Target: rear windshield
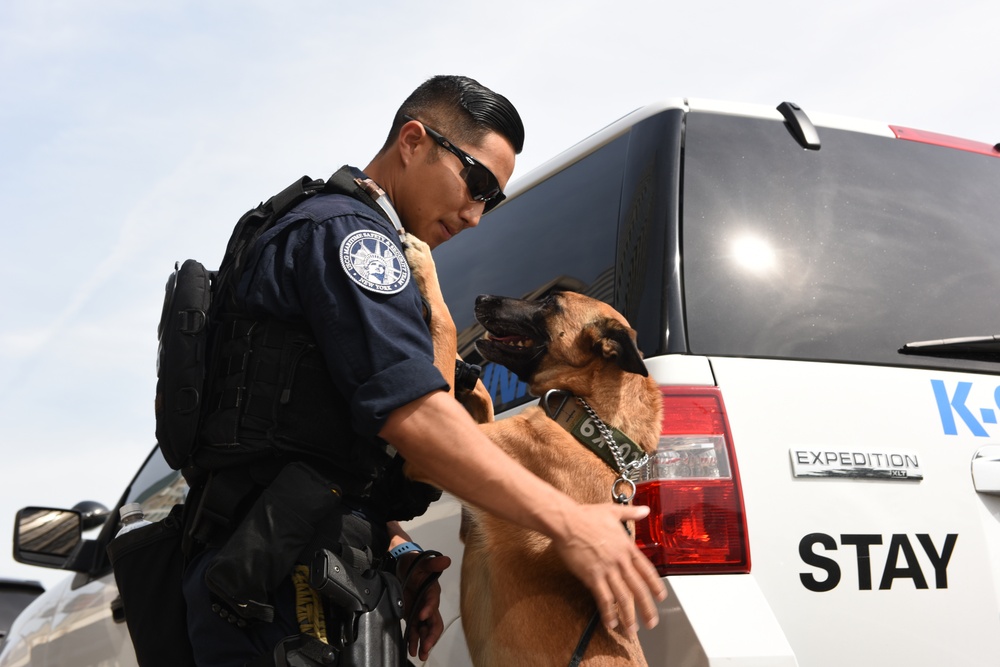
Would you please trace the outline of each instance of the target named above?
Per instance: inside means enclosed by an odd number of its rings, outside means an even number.
[[[781,122],[693,112],[687,118],[683,183],[682,265],[689,351],[698,354],[820,360],[997,371],[996,363],[903,355],[897,349],[911,341],[1000,334],[1000,159],[957,150],[839,130],[820,129],[821,150],[804,151]]]
[[[530,299],[540,298],[553,290],[572,290],[612,303],[614,289],[617,225],[622,175],[628,147],[626,135],[604,146],[589,157],[568,167],[537,186],[508,201],[482,219],[479,228],[464,233],[433,251],[443,293],[458,330],[458,349],[464,360],[482,365],[482,379],[498,413],[530,400],[525,383],[507,368],[482,359],[473,345],[486,332],[474,319],[474,306],[477,295],[488,294]]]
[[[576,163],[508,202],[484,218],[477,229],[464,233],[433,251],[444,296],[459,332],[459,352],[465,357],[478,358],[471,344],[485,332],[474,320],[475,297],[483,293],[530,299],[539,298],[554,289],[577,291],[607,302],[612,303],[618,214],[622,174],[628,146],[626,137],[621,137],[598,150],[587,159]]]

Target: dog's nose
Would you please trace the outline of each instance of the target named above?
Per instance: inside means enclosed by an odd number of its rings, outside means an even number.
[[[500,298],[494,295],[482,294],[477,297],[475,302],[476,306],[484,305],[497,302]]]

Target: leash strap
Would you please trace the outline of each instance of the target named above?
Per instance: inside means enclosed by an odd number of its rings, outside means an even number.
[[[422,583],[420,587],[415,594],[413,603],[409,614],[406,619],[406,631],[404,637],[404,646],[408,643],[409,637],[414,628],[414,623],[420,604],[428,590],[439,578],[441,573],[431,573]],[[415,571],[420,562],[427,558],[434,558],[442,555],[439,551],[427,550],[418,554],[413,561],[403,581],[403,588],[404,592],[411,576]]]
[[[581,636],[579,641],[569,663],[569,667],[579,667],[589,644],[597,627],[599,619],[599,612],[595,611]]]
[[[600,617],[599,610],[595,610],[588,624],[585,628],[572,655],[569,663],[569,667],[579,667],[595,631]],[[623,522],[623,526],[626,532],[631,536],[631,532],[628,528],[628,524]]]

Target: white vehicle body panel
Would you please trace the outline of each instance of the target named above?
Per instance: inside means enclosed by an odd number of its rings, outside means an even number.
[[[942,382],[950,398],[961,381],[972,384],[966,404],[976,421],[996,410],[996,377],[936,371],[787,361],[713,358],[711,363],[727,406],[741,473],[753,562],[753,572],[801,664],[818,667],[849,664],[972,665],[996,664],[996,649],[1000,636],[1000,554],[997,550],[1000,528],[997,498],[976,493],[969,469],[979,447],[1000,437],[997,424],[985,424],[992,434],[976,437],[948,403],[944,418],[931,381]],[[817,478],[794,478],[792,473],[789,450],[816,452],[909,452],[917,455],[924,477],[921,481]],[[836,549],[810,542],[813,552],[836,563],[841,581],[826,592],[809,591],[800,578],[806,576],[824,583],[830,572],[802,562],[799,542],[813,533],[831,537]],[[878,536],[882,543],[870,545],[867,560],[856,545],[844,545],[844,535]],[[948,535],[957,535],[949,563],[936,565]],[[937,551],[931,557],[917,536],[926,535]],[[949,417],[957,422],[954,436],[945,433]]]
[[[971,473],[972,462],[984,444],[1000,442],[1000,427],[989,423],[996,436],[974,436],[958,415],[955,435],[947,434],[931,380],[942,381],[951,398],[959,381],[973,384],[965,405],[979,412],[999,409],[993,396],[999,382],[991,376],[842,364],[671,355],[646,361],[653,377],[662,385],[711,385],[717,380],[726,404],[740,469],[753,561],[751,575],[668,576],[669,598],[660,605],[661,625],[639,633],[650,665],[771,667],[782,666],[834,667],[846,664],[993,665],[1000,629],[1000,496],[976,493]],[[427,514],[409,527],[457,560],[443,578],[446,631],[427,665],[469,665],[457,604],[461,550],[456,538],[459,502],[448,496]],[[918,457],[924,479],[917,481],[793,477],[791,450],[819,452],[907,452]],[[839,567],[839,583],[826,592],[807,589],[802,576],[825,582],[829,572],[802,561],[799,542],[812,533],[828,535],[837,544],[834,550],[812,542],[813,552]],[[869,558],[858,558],[858,545],[841,543],[844,535],[877,536],[881,543],[868,545]],[[947,535],[957,535],[948,563],[941,562]],[[929,556],[917,535],[927,535],[936,553]]]
[[[135,655],[125,623],[116,623],[112,620],[111,603],[118,594],[113,578],[109,576],[87,582],[73,589],[77,576],[68,575],[25,609],[12,627],[10,637],[0,656],[0,667],[66,667],[70,666],[115,667],[137,667]]]

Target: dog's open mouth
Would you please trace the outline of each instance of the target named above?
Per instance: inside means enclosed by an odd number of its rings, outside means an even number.
[[[476,346],[479,352],[488,360],[510,367],[511,362],[525,360],[532,358],[544,351],[546,341],[534,332],[516,331],[500,329],[495,323],[486,331],[486,337],[477,341]]]
[[[500,297],[482,296],[477,300],[476,318],[486,331],[486,336],[476,342],[477,351],[487,360],[503,365],[525,380],[547,348],[548,338],[538,303]]]
[[[487,332],[487,339],[501,345],[519,348],[531,348],[535,347],[536,343],[534,339],[524,336],[516,335],[498,336]]]

